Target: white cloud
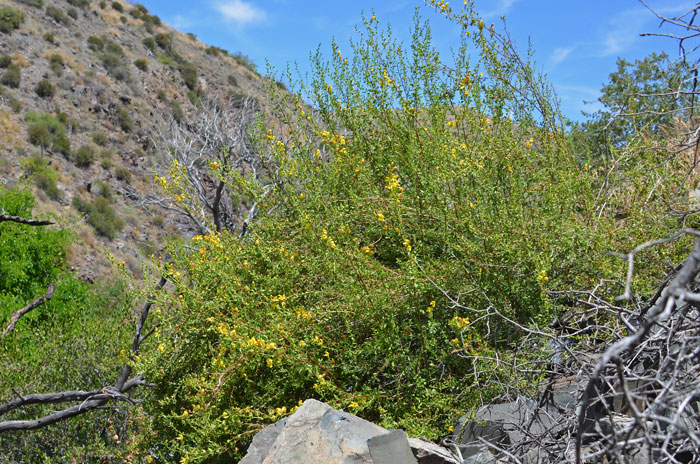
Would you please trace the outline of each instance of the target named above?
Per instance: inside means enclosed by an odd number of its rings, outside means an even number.
[[[565,48],[559,47],[554,50],[550,58],[551,67],[555,67],[566,59],[569,54],[573,51],[574,47]]]
[[[510,9],[518,0],[489,0],[488,2],[491,9],[486,11],[481,15],[485,18],[499,17],[506,14]]]
[[[218,4],[216,9],[226,19],[234,22],[241,26],[252,23],[259,22],[265,20],[267,16],[265,11],[260,9],[249,3],[242,0],[230,0],[226,2]]]
[[[602,40],[601,47],[599,51],[599,56],[619,55],[633,47],[640,37],[639,34],[647,29],[653,17],[643,5],[636,8],[625,10],[613,16],[608,22],[606,28],[608,32]]]

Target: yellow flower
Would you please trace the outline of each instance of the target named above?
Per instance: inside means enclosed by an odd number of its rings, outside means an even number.
[[[266,361],[268,368],[272,368],[273,366],[273,360],[271,358],[267,358]]]
[[[183,434],[179,434],[176,439],[180,441],[183,441],[184,439],[184,438]]]

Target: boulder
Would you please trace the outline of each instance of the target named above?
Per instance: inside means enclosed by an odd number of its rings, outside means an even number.
[[[556,421],[561,415],[551,406],[540,408],[534,403],[528,400],[521,398],[513,402],[487,405],[479,409],[472,415],[465,415],[456,422],[454,439],[464,459],[480,453],[488,448],[483,442],[485,441],[497,447],[504,448],[528,440],[537,443],[539,437],[555,433],[560,426]]]
[[[394,464],[461,464],[447,449],[423,439],[408,439],[403,431],[397,430],[390,431],[346,412],[334,409],[324,403],[311,399],[304,402],[302,406],[291,416],[267,427],[255,435],[246,455],[239,463],[244,464]]]
[[[270,450],[275,443],[279,434],[287,422],[288,418],[283,418],[283,419],[266,427],[255,435],[250,446],[249,447],[245,456],[238,464],[261,464],[266,456],[268,455]]]

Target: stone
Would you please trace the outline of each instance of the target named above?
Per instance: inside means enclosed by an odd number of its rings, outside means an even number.
[[[368,439],[368,446],[373,464],[418,464],[413,454],[407,438],[405,432],[401,430],[391,430],[387,433]]]
[[[290,464],[294,463],[317,464],[371,464],[372,461],[367,444],[368,440],[378,435],[386,434],[386,429],[347,413],[336,410],[321,402],[311,399],[305,402],[289,419],[277,437],[275,442],[261,464]]]
[[[255,435],[245,457],[238,464],[261,464],[276,441],[279,434],[287,422],[288,418],[284,418],[279,421],[266,427]]]
[[[534,440],[545,435],[555,434],[563,425],[556,422],[561,415],[551,405],[539,409],[536,404],[520,397],[518,400],[508,403],[487,405],[477,410],[474,415],[466,415],[459,419],[455,426],[455,434],[453,438],[464,458],[474,456],[487,449],[483,440],[497,447],[506,447],[528,440]]]
[[[454,464],[462,464],[448,449],[421,438],[407,438],[405,432],[398,430],[390,431],[346,412],[334,409],[324,403],[311,399],[304,402],[302,406],[291,416],[267,427],[256,434],[241,464]]]
[[[455,455],[446,448],[436,444],[423,438],[409,438],[408,441],[410,447],[419,464],[460,464],[460,462]]]

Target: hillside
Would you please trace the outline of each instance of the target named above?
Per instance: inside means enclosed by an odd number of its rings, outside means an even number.
[[[172,118],[182,120],[197,112],[196,106],[202,99],[259,98],[262,80],[244,54],[232,55],[221,49],[207,46],[191,35],[172,29],[144,8],[121,1],[62,0],[47,2],[39,0],[3,2],[3,21],[15,12],[22,17],[19,27],[0,34],[0,83],[0,185],[9,187],[28,182],[33,172],[39,213],[50,213],[70,220],[81,240],[72,250],[71,263],[84,279],[91,280],[109,269],[104,249],[126,263],[138,278],[142,259],[150,255],[167,236],[178,236],[187,233],[188,223],[177,220],[159,207],[144,205],[144,199],[159,193],[153,174],[168,170],[169,161],[163,152],[154,146],[160,128],[167,128]],[[88,207],[105,190],[116,215],[95,228],[87,223]],[[76,197],[82,200],[82,213],[76,209]],[[49,129],[48,138],[39,126]]]

